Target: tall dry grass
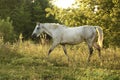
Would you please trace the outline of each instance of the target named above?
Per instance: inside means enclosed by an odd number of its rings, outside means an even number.
[[[66,46],[70,60],[69,63],[64,53],[61,46],[60,45],[56,47],[50,55],[49,58],[47,54],[47,53],[51,45],[52,44],[45,44],[43,45],[39,44],[35,44],[31,41],[25,41],[19,40],[18,42],[11,44],[9,42],[4,44],[2,39],[0,39],[0,79],[3,80],[7,80],[5,79],[11,80],[15,79],[22,80],[87,80],[119,80],[120,78],[119,76],[120,72],[120,48],[116,47],[112,47],[105,49],[103,48],[101,52],[102,56],[102,60],[99,59],[97,50],[94,49],[94,52],[91,58],[91,60],[89,64],[87,64],[88,50],[87,45],[84,43],[82,43],[78,45],[68,45]]]
[[[115,69],[120,69],[120,48],[115,47],[111,47],[106,49],[103,48],[101,51],[102,58],[101,60],[99,59],[97,50],[94,49],[93,56],[92,54],[91,60],[89,64],[89,66],[102,67],[102,68]],[[51,45],[52,44],[47,44],[43,45],[39,44],[35,44],[31,41],[27,41],[23,42],[19,42],[14,44],[10,47],[9,46],[10,50],[16,51],[16,52],[24,55],[25,56],[29,56],[44,59],[42,60],[46,60],[47,57],[48,59],[48,54],[47,54],[49,49]],[[89,53],[87,45],[84,43],[82,43],[78,45],[68,45],[66,46],[68,54],[70,59],[70,63],[71,65],[73,64],[77,66],[84,67],[86,66],[87,60]],[[64,53],[62,48],[60,45],[56,47],[50,55],[49,58],[49,62],[58,64],[66,64],[68,63],[67,58]]]

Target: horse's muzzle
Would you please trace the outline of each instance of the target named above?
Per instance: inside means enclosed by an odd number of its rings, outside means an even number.
[[[36,38],[37,37],[37,33],[36,35],[35,33],[31,35],[32,39]]]

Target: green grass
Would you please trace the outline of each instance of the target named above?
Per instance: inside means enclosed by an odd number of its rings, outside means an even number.
[[[120,80],[120,48],[115,47],[111,47],[106,49],[102,49],[102,61],[103,59],[102,65],[99,58],[96,50],[95,50],[93,55],[89,64],[87,64],[88,50],[87,46],[83,43],[79,45],[71,46],[66,45],[68,53],[68,54],[70,58],[70,61],[68,62],[66,57],[61,47],[61,46],[56,47],[54,51],[50,54],[49,58],[47,57],[47,53],[50,46],[51,45],[46,45],[34,44],[30,41],[21,42],[17,42],[13,44],[6,43],[4,44],[1,40],[0,42],[0,80]]]

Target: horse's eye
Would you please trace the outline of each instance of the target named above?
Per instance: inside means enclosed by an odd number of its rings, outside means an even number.
[[[41,27],[37,27],[37,30],[41,29],[39,28]]]

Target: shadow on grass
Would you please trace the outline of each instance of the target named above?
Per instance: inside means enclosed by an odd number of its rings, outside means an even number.
[[[0,64],[9,64],[10,63],[15,59],[20,58],[25,56],[20,54],[16,51],[12,51],[8,48],[7,47],[4,47],[0,48]]]

